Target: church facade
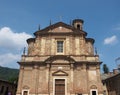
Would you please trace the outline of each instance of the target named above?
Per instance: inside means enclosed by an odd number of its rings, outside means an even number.
[[[28,50],[27,54],[23,54],[21,59],[18,63],[20,64],[20,68],[18,86],[16,95],[103,95],[103,88],[100,76],[100,64],[102,63],[99,59],[98,55],[94,53],[94,39],[92,38],[86,38],[87,34],[83,29],[83,25],[84,21],[80,19],[76,19],[74,20],[73,20],[71,25],[67,24],[63,22],[59,22],[54,24],[50,24],[49,26],[45,28],[40,30],[40,29],[34,33],[35,37],[34,38],[30,38],[27,40],[28,46]]]

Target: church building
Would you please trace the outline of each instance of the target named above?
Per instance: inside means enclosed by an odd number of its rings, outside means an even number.
[[[63,22],[58,22],[54,24],[51,24],[43,29],[40,29],[34,33],[34,38],[30,38],[26,40],[28,44],[27,54],[23,53],[21,60],[18,62],[20,66],[19,78],[17,91],[16,95],[103,95],[103,86],[101,81],[100,72],[100,64],[103,63],[99,60],[99,56],[95,53],[94,52],[94,39],[92,38],[87,38],[87,34],[83,29],[83,23],[85,22],[81,19],[76,19],[72,21],[72,24],[67,24]]]

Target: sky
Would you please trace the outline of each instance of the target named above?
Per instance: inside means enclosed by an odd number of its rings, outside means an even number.
[[[71,20],[73,20],[77,18],[82,19],[84,20],[84,24],[83,29],[88,33],[87,37],[90,38],[94,38],[95,42],[94,47],[98,48],[97,49],[97,53],[99,54],[100,60],[101,61],[109,67],[110,71],[113,69],[117,68],[117,66],[115,60],[116,59],[120,57],[120,0],[0,0],[0,66],[8,67],[13,68],[19,68],[19,66],[16,61],[20,61],[21,57],[24,47],[27,47],[26,39],[33,37],[34,37],[33,33],[37,31],[38,29],[39,24],[41,28],[42,29],[49,25],[51,20],[52,24],[59,22],[60,21],[61,21],[67,24],[69,24]],[[101,64],[101,68],[102,70],[102,66]],[[119,61],[116,62],[119,63]]]

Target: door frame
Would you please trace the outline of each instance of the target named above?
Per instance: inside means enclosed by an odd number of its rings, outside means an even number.
[[[92,95],[92,91],[96,91],[96,95],[98,95],[98,90],[96,89],[90,89],[90,95]]]
[[[55,95],[55,80],[58,79],[64,79],[65,81],[65,95],[67,95],[67,79],[65,78],[59,78],[55,77],[57,78],[53,78],[53,95]]]
[[[22,91],[22,95],[23,95],[25,90],[26,92],[27,90],[28,94],[29,95],[29,90],[27,89],[23,89]]]

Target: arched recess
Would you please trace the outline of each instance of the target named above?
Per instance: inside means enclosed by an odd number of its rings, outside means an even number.
[[[89,88],[92,89],[97,89],[97,86],[95,85],[93,85]]]
[[[22,94],[23,95],[29,95],[29,89],[30,89],[26,84],[24,87],[23,85]]]
[[[97,85],[96,87],[96,85],[92,85],[91,87],[90,85],[90,95],[98,95]]]
[[[51,63],[56,60],[64,60],[69,62],[70,63],[75,63],[75,60],[69,56],[61,55],[54,55],[56,56],[51,56],[45,60],[45,63]]]

